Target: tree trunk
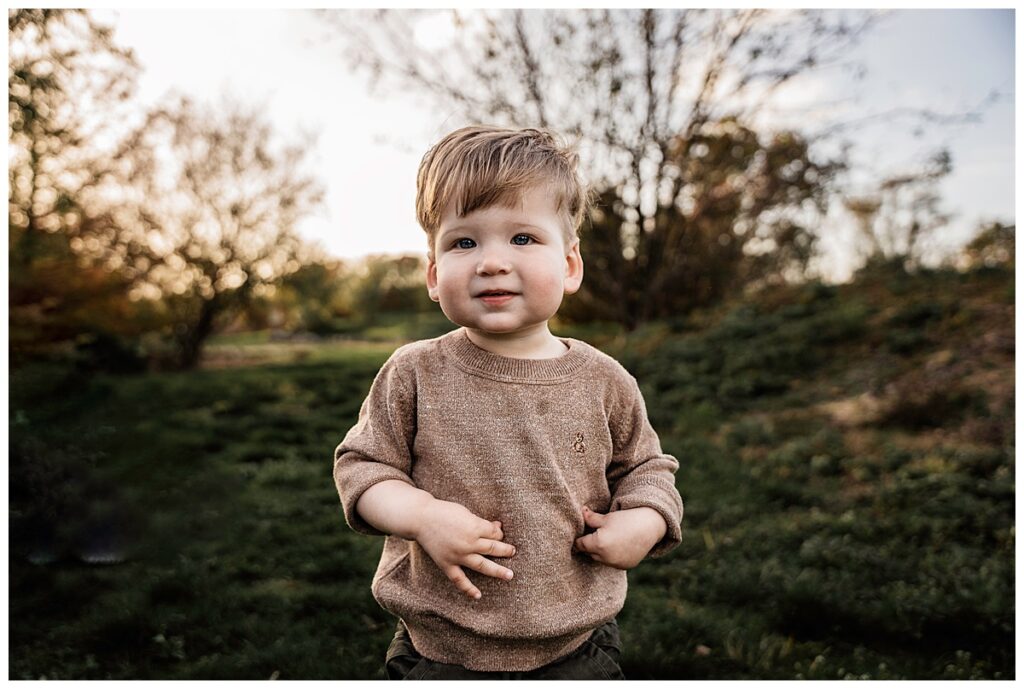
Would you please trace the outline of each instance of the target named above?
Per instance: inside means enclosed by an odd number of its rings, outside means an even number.
[[[214,298],[202,301],[199,316],[196,322],[187,329],[180,341],[179,366],[183,369],[192,369],[196,367],[200,358],[205,341],[212,333],[215,318],[221,310],[221,305],[215,296]]]

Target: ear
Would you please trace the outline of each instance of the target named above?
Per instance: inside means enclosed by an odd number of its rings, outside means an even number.
[[[579,247],[579,239],[574,239],[566,255],[566,273],[563,284],[565,295],[573,294],[578,291],[582,283],[584,271],[583,262]]]
[[[437,269],[436,263],[431,255],[428,259],[426,270],[426,280],[428,291],[428,295],[432,301],[439,302],[438,290]]]

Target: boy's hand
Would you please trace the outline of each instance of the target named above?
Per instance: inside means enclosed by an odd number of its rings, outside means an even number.
[[[515,553],[515,547],[502,541],[504,535],[499,521],[487,521],[475,515],[465,507],[457,503],[434,499],[425,506],[422,513],[422,521],[414,538],[458,589],[473,599],[479,599],[482,595],[465,574],[462,567],[467,567],[488,576],[504,579],[512,579],[513,571],[484,557],[512,557]]]
[[[635,567],[665,535],[667,528],[664,518],[654,509],[647,507],[641,507],[616,511],[608,514],[595,513],[584,505],[583,514],[586,525],[597,530],[592,533],[576,539],[575,544],[577,549],[588,554],[596,561],[609,566],[624,570]]]

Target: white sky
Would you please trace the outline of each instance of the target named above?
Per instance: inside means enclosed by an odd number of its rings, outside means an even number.
[[[313,164],[327,191],[325,208],[299,228],[303,235],[336,257],[355,257],[372,253],[425,252],[425,239],[414,218],[415,173],[421,154],[450,127],[451,113],[427,110],[419,103],[391,93],[371,98],[363,74],[351,74],[339,48],[322,43],[323,30],[313,15],[295,10],[96,10],[98,16],[114,23],[117,43],[133,48],[143,68],[138,96],[143,103],[155,103],[173,90],[215,103],[223,91],[265,105],[270,119],[285,136],[300,127],[320,133]],[[881,171],[902,169],[916,155],[945,143],[952,150],[954,170],[943,186],[946,207],[958,214],[940,238],[946,247],[963,245],[982,219],[1014,220],[1014,10],[905,10],[891,14],[851,56],[864,61],[868,74],[860,83],[833,73],[807,82],[791,95],[794,106],[813,99],[847,103],[870,113],[905,106],[948,112],[970,110],[993,88],[1009,96],[986,111],[980,124],[931,128],[925,139],[916,139],[899,123],[860,131],[858,156]],[[830,221],[826,267],[835,279],[845,279],[850,270],[852,229],[843,217]]]

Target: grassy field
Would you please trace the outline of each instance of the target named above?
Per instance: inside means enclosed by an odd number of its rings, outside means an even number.
[[[642,383],[653,423],[681,465],[677,483],[686,505],[682,545],[668,556],[644,563],[630,573],[630,596],[619,618],[626,650],[622,663],[629,679],[1014,678],[1014,599],[1013,272],[988,271],[971,275],[877,276],[849,286],[791,288],[627,335],[592,327],[587,337],[624,362]],[[185,374],[92,376],[49,365],[11,371],[10,679],[378,679],[394,622],[368,591],[383,541],[347,529],[331,478],[331,451],[352,423],[376,369],[398,342],[275,343],[260,335],[223,340],[211,349],[205,369]]]

